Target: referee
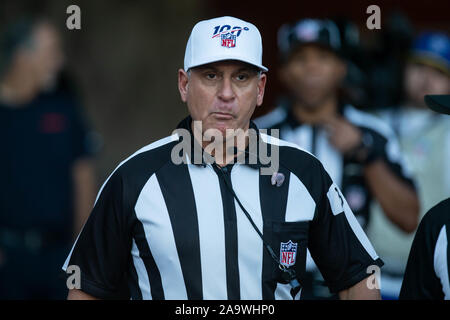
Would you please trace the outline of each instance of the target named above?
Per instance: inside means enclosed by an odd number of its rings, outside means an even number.
[[[405,273],[399,298],[405,300],[419,299],[446,300],[450,300],[450,283],[449,279],[450,269],[450,250],[448,244],[448,239],[450,239],[450,197],[435,206],[426,213],[421,222],[416,233],[411,249]],[[450,115],[450,95],[429,95],[425,97],[425,101],[430,108],[436,111]]]
[[[141,149],[120,164],[102,186],[91,214],[63,266],[63,270],[74,264],[81,270],[81,288],[69,290],[68,299],[231,299],[300,299],[306,260],[306,248],[310,250],[329,288],[343,299],[380,299],[379,290],[368,284],[371,269],[383,265],[358,223],[339,189],[316,158],[294,145],[264,134],[250,120],[255,108],[262,104],[267,76],[262,61],[262,42],[260,33],[254,25],[233,17],[223,17],[199,22],[194,26],[186,47],[184,66],[178,73],[178,85],[182,101],[187,103],[190,116],[181,121],[176,132]],[[236,141],[228,135],[230,130],[248,132],[245,147],[226,148],[223,154],[211,151],[207,133],[212,131],[221,133],[227,143]],[[262,174],[269,164],[259,154],[261,150],[269,150],[273,160],[278,153],[278,168],[271,174]],[[183,162],[176,162],[180,143],[189,147],[182,152]],[[196,149],[202,153],[201,161],[195,161]],[[235,156],[243,160],[235,163]]]

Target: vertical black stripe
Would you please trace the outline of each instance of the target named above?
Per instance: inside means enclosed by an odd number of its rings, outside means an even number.
[[[267,175],[261,175],[259,181],[260,201],[263,219],[263,233],[264,239],[273,245],[272,232],[272,221],[284,221],[286,212],[288,194],[290,179],[290,172],[280,164],[279,172],[285,174],[285,182],[279,187],[273,186],[271,183],[271,176]],[[277,284],[274,278],[274,268],[279,268],[266,250],[264,250],[263,255],[262,286],[262,296],[264,300],[274,300],[275,298],[274,294]],[[280,249],[274,246],[273,248],[276,252]]]
[[[122,176],[126,177],[127,187],[126,192],[123,193],[123,202],[127,204],[132,216],[127,227],[132,228],[132,233],[141,257],[145,266],[148,276],[153,300],[165,300],[165,295],[163,289],[160,273],[150,250],[142,222],[138,219],[134,207],[143,188],[154,172],[170,160],[170,152],[176,141],[142,153],[135,156],[119,168],[123,172]],[[128,263],[133,264],[132,258]],[[150,237],[153,235],[146,235]]]
[[[133,259],[134,258],[130,257],[131,260],[129,264],[129,270],[128,285],[130,293],[131,298],[134,300],[141,300],[143,299],[141,290],[140,290],[138,277],[137,272],[134,265]]]
[[[316,155],[317,148],[316,144],[317,132],[317,127],[313,125],[314,126],[311,126],[312,131],[311,138],[311,153],[314,155]]]
[[[190,178],[188,169],[186,165],[176,165],[171,162],[169,162],[156,173],[157,178],[165,201],[170,218],[182,271],[185,283],[188,299],[193,300],[198,300],[203,299],[200,249],[200,245],[197,213],[194,194]]]
[[[225,167],[222,172],[214,166],[214,168],[219,177],[220,188],[221,192],[224,216],[225,240],[226,267],[227,285],[228,300],[240,300],[240,281],[238,261],[238,239],[237,230],[236,211],[234,197],[228,189],[224,179],[226,179],[229,186],[232,186],[230,172],[232,165]]]
[[[153,300],[164,300],[165,298],[160,273],[153,257],[148,244],[142,223],[136,218],[137,221],[135,227],[134,234],[136,245],[139,250],[140,256],[144,263],[149,279],[152,297]]]

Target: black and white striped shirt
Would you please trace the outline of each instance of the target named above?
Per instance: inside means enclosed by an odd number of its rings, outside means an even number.
[[[450,248],[448,245],[448,239],[450,239],[450,198],[441,202],[431,209],[422,219],[417,231],[411,248],[399,298],[408,300],[415,299],[450,300],[450,282],[449,278],[450,270]]]
[[[92,212],[64,265],[64,270],[70,265],[78,265],[81,270],[81,290],[98,298],[167,299],[292,299],[289,285],[280,281],[280,270],[263,245],[262,241],[225,184],[226,179],[266,240],[278,255],[282,251],[281,244],[291,242],[297,245],[294,267],[301,283],[305,268],[306,250],[308,246],[331,291],[336,292],[346,289],[369,276],[366,269],[372,265],[383,265],[338,189],[317,159],[297,146],[258,132],[259,143],[279,145],[280,171],[286,178],[280,187],[272,185],[270,175],[260,175],[260,165],[237,163],[220,169],[210,164],[174,164],[171,160],[171,150],[181,140],[177,134],[164,138],[141,149],[120,164],[101,188]],[[191,117],[182,120],[178,128],[190,129]],[[258,129],[251,121],[251,128]]]
[[[254,120],[258,128],[279,129],[281,139],[294,143],[317,157],[322,163],[334,182],[340,187],[353,212],[365,230],[370,220],[370,207],[373,200],[373,195],[369,188],[364,175],[364,166],[346,157],[330,143],[326,130],[322,127],[299,122],[293,114],[290,101],[285,101],[271,112]],[[394,131],[378,117],[357,109],[350,105],[340,102],[338,106],[338,113],[348,121],[360,129],[364,136],[369,139],[381,158],[395,175],[410,186],[415,189],[412,174],[406,164],[401,153],[400,145]]]

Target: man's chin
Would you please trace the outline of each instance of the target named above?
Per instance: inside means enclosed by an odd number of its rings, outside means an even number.
[[[228,130],[232,130],[234,131],[236,129],[233,121],[218,121],[213,123],[209,126],[209,129],[217,130],[221,132],[224,137],[225,137],[227,129]]]
[[[227,129],[229,133],[231,129],[232,131],[233,129],[232,127],[224,126],[215,126],[209,128],[204,131],[204,135],[207,140],[211,141],[211,137],[215,137],[220,136],[223,142],[224,141],[227,139]]]
[[[204,131],[204,135],[206,139],[210,140],[212,138],[210,137],[215,137],[220,135],[222,141],[224,142],[236,136],[237,130],[240,130],[234,127],[236,126],[226,125],[216,125],[210,127]]]

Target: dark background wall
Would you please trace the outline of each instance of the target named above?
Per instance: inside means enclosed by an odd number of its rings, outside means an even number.
[[[364,27],[367,18],[366,9],[372,1],[243,1],[237,2],[197,0],[171,0],[159,1],[137,0],[132,1],[106,0],[82,0],[78,1],[58,0],[0,0],[0,29],[24,14],[41,13],[51,18],[61,30],[67,54],[67,69],[75,83],[83,104],[84,111],[92,126],[103,138],[103,146],[96,161],[100,182],[123,159],[140,147],[171,133],[178,121],[187,114],[186,107],[180,102],[176,81],[178,68],[182,67],[186,42],[192,27],[199,20],[224,15],[233,15],[253,23],[261,30],[264,46],[264,64],[269,67],[269,81],[264,105],[257,111],[258,115],[267,112],[274,106],[277,95],[283,90],[277,78],[277,63],[276,32],[283,22],[291,22],[304,17],[319,17],[344,16],[353,20],[361,29],[363,41],[370,45],[382,31],[371,31]],[[395,10],[401,10],[410,18],[417,30],[431,27],[449,30],[449,5],[447,0],[431,1],[378,1],[383,21]],[[82,30],[70,32],[65,26],[67,6],[72,4],[80,6],[82,14]]]

